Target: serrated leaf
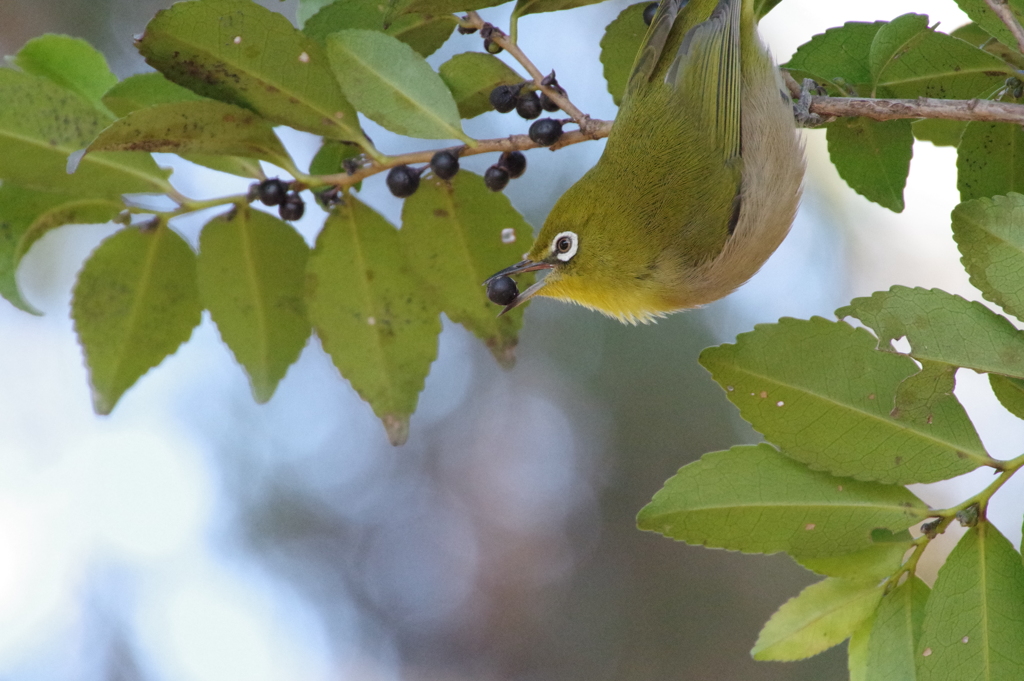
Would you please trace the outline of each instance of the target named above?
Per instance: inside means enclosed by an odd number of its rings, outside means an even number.
[[[471,11],[503,4],[509,0],[411,0],[401,11],[405,13],[420,13],[437,15],[450,13]]]
[[[414,13],[404,14],[392,17],[392,8],[378,0],[339,0],[322,8],[306,22],[303,28],[304,33],[324,44],[328,35],[337,31],[347,29],[363,29],[381,31],[398,39],[407,44],[423,57],[427,57],[438,49],[451,35],[458,23],[456,17],[450,13],[437,15]]]
[[[915,671],[917,643],[920,638],[925,608],[931,590],[920,578],[913,576],[883,598],[877,610],[867,643],[866,672],[862,681],[913,681],[916,677]]]
[[[411,267],[423,281],[432,287],[441,310],[453,321],[466,327],[485,343],[500,363],[509,367],[514,362],[514,352],[522,322],[522,313],[517,309],[499,317],[495,305],[488,300],[483,282],[494,272],[518,258],[532,236],[532,230],[503,193],[489,191],[480,176],[463,170],[448,182],[436,179],[424,181],[417,192],[405,200],[402,213],[401,243]],[[520,286],[531,284],[531,278],[520,282]]]
[[[916,652],[918,676],[933,681],[956,681],[1018,679],[1024,678],[1024,589],[1024,567],[1021,556],[992,524],[982,521],[962,537],[941,568],[926,606],[921,636]]]
[[[972,121],[966,127],[958,147],[957,169],[958,173],[957,185],[962,201],[1024,191],[1024,130],[1018,125]]]
[[[882,596],[884,586],[833,578],[829,578],[805,588],[798,596],[791,599],[776,611],[763,628],[751,654],[757,660],[789,661],[803,659],[828,649],[849,637],[875,610]]]
[[[841,27],[830,29],[813,37],[810,41],[800,46],[789,61],[782,67],[790,71],[799,82],[807,77],[827,86],[830,94],[844,96],[863,96],[868,94],[872,80],[869,64],[870,49],[875,35],[885,22],[866,23],[862,22],[847,22]]]
[[[196,256],[186,242],[162,222],[148,229],[126,228],[105,239],[88,259],[79,274],[72,298],[72,316],[77,334],[84,351],[92,389],[94,409],[99,414],[109,414],[122,396],[138,379],[184,343],[201,320],[201,306],[196,281]]]
[[[824,576],[863,581],[878,581],[894,573],[901,564],[904,555],[913,543],[909,532],[904,531],[898,534],[900,540],[877,542],[868,547],[858,551],[840,555],[810,558],[802,556],[796,559],[801,566]]]
[[[608,90],[617,106],[621,104],[621,100],[636,57],[647,31],[648,27],[643,20],[643,11],[651,2],[640,2],[626,8],[608,25],[600,42],[601,53],[600,58]]]
[[[152,158],[146,155],[121,152],[98,153],[87,157],[73,175],[67,173],[67,159],[70,154],[84,148],[111,120],[78,94],[60,87],[49,80],[11,69],[0,69],[0,132],[0,178],[28,188],[86,196],[116,198],[125,193],[165,192],[168,188],[168,173],[158,168]]]
[[[866,198],[897,213],[905,208],[903,195],[912,155],[913,137],[910,120],[876,121],[862,117],[838,119],[828,125],[826,134],[830,157],[840,175],[852,189]]]
[[[35,314],[40,313],[24,299],[17,284],[16,273],[21,260],[35,242],[48,231],[56,227],[69,224],[106,223],[125,207],[122,203],[108,199],[69,198],[63,194],[33,191],[10,184],[2,184],[0,188],[0,294],[10,302],[24,311]]]
[[[1024,380],[1002,376],[995,374],[990,374],[989,379],[992,390],[1003,407],[1019,418],[1024,419]]]
[[[451,94],[440,77],[412,48],[393,37],[374,31],[353,29],[332,33],[327,40],[327,52],[331,67],[343,91],[360,112],[392,132],[413,137],[432,139],[460,139],[468,143],[474,142],[462,132],[458,109]]]
[[[532,14],[564,10],[594,4],[604,0],[518,0],[513,12],[512,17],[520,17]]]
[[[971,284],[980,290],[984,297],[1020,319],[1024,319],[1024,278],[1020,277],[1024,269],[1024,194],[977,199],[959,204],[952,212],[953,235],[962,255],[961,261],[969,274]]]
[[[149,73],[130,76],[116,85],[107,92],[103,99],[106,106],[118,116],[123,117],[135,111],[156,105],[183,102],[208,102],[212,101],[168,80],[161,73]],[[182,158],[211,169],[244,177],[260,179],[264,177],[262,167],[257,159],[231,156],[195,153],[181,153]]]
[[[897,533],[908,528],[927,516],[927,507],[904,487],[850,480],[816,472],[784,456],[767,444],[736,447],[726,451],[706,454],[701,459],[680,469],[639,513],[637,527],[689,543],[754,553],[786,552],[801,559],[844,555],[872,546],[872,532],[880,527]]]
[[[65,89],[72,90],[105,112],[102,100],[104,93],[119,81],[109,69],[105,57],[85,40],[62,35],[48,34],[29,40],[11,61],[26,73],[46,78]]]
[[[255,399],[260,403],[268,401],[291,364],[297,359],[311,332],[311,326],[305,315],[304,288],[309,249],[300,235],[291,227],[274,216],[244,206],[208,221],[201,233],[197,270],[200,295],[223,339],[248,375]]]
[[[139,151],[187,154],[194,153],[226,155],[259,158],[284,167],[291,166],[290,157],[269,122],[246,109],[217,101],[190,101],[155,105],[130,113],[102,131],[87,149],[87,155],[96,151]]]
[[[489,99],[491,90],[500,85],[518,85],[526,80],[501,60],[491,54],[476,52],[468,52],[455,55],[439,67],[439,75],[449,89],[456,103],[460,116],[466,119],[494,110]]]
[[[430,366],[437,354],[437,338],[441,329],[439,311],[432,301],[424,297],[403,256],[398,232],[381,216],[354,198],[347,197],[344,204],[334,208],[318,237],[308,265],[306,297],[309,317],[324,347],[341,373],[383,421],[392,444],[403,444],[408,434],[408,419],[413,412]]]
[[[910,355],[919,360],[970,368],[980,372],[992,372],[1024,378],[1024,333],[1015,328],[1009,320],[977,302],[940,290],[894,286],[888,291],[877,292],[869,297],[856,298],[849,305],[836,310],[836,317],[854,316],[875,332],[879,339],[880,347],[889,345],[892,341],[905,337],[911,345]]]
[[[986,0],[956,0],[957,4],[968,16],[974,22],[985,31],[1006,45],[1016,45],[1016,41],[1012,34],[1003,22],[988,6]],[[1024,22],[1024,0],[1008,0],[1007,4],[1019,22]]]
[[[937,31],[928,25],[928,17],[924,15],[906,14],[881,27],[872,42],[870,59],[875,95],[905,98],[928,97],[954,99],[964,99],[989,96],[1004,84],[1005,78],[1015,70],[998,58],[963,41]]]
[[[373,149],[362,133],[354,110],[342,94],[330,71],[326,56],[320,45],[297,30],[282,16],[247,0],[205,0],[201,2],[183,2],[161,11],[151,20],[137,46],[148,63],[176,83],[207,97],[246,108],[273,122],[334,139],[357,142],[369,151]]]
[[[705,349],[700,359],[749,423],[789,456],[817,470],[889,483],[931,482],[959,475],[992,461],[976,442],[958,429],[958,423],[935,419],[933,423],[899,420],[890,416],[898,384],[919,370],[910,357],[877,350],[877,340],[865,330],[816,317],[806,321],[784,318],[777,324],[760,324],[754,331],[738,335],[736,344]]]
[[[977,448],[982,446],[975,430],[966,412],[954,396],[956,367],[951,365],[923,360],[921,371],[907,378],[898,386],[891,416],[900,421],[919,424],[923,428],[933,425],[936,421],[945,424],[949,430],[955,423],[956,431],[963,442],[972,441]]]

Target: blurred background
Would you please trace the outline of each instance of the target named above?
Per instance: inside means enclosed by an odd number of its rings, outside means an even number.
[[[630,328],[573,306],[542,300],[529,306],[515,369],[503,372],[471,334],[448,322],[406,446],[390,448],[380,425],[313,339],[266,406],[254,405],[246,379],[207,316],[186,345],[138,382],[108,418],[92,414],[86,374],[67,311],[76,271],[113,226],[64,227],[36,244],[19,272],[26,298],[47,314],[32,318],[0,300],[0,678],[11,680],[296,681],[703,679],[845,679],[845,645],[801,664],[753,663],[748,654],[764,621],[780,604],[817,578],[783,556],[747,556],[679,544],[635,529],[635,514],[679,467],[710,451],[759,440],[696,361],[700,350],[782,316],[827,316],[849,299],[897,284],[942,288],[979,300],[960,267],[947,216],[956,202],[954,150],[917,143],[903,214],[895,216],[849,191],[828,162],[823,131],[805,132],[809,161],[805,199],[790,237],[752,282],[724,301],[644,327]],[[86,38],[105,53],[119,77],[148,70],[131,43],[166,0],[5,0],[0,7],[0,53],[13,54],[31,37],[53,31]],[[603,28],[629,3],[615,0],[554,15],[530,15],[520,23],[520,44],[544,72],[553,68],[577,105],[595,117],[614,117],[597,58]],[[947,31],[967,22],[952,0],[859,0],[847,3],[786,0],[762,24],[763,33],[781,63],[812,35],[848,20],[888,20],[908,11],[925,11]],[[603,143],[528,152],[529,170],[505,192],[537,229],[556,197],[596,161]],[[961,370],[956,388],[994,457],[1017,456],[1024,428],[995,402],[984,378]],[[180,191],[197,198],[243,191],[247,182],[163,156]],[[994,499],[991,515],[1018,547],[1024,485],[1016,479]],[[983,486],[991,476],[983,473],[915,491],[933,505],[948,505]],[[466,123],[470,136],[495,137],[526,130],[524,120],[491,113]],[[366,182],[360,197],[397,223],[401,209],[379,176]],[[367,131],[386,153],[431,146],[395,137],[368,122]],[[457,52],[479,49],[479,37],[455,35],[430,61],[435,67]],[[284,138],[302,164],[316,152],[317,138],[292,132]],[[324,216],[310,201],[299,230],[312,242]],[[953,532],[926,555],[928,580],[958,535]],[[174,223],[193,244],[207,215]],[[485,19],[506,27],[511,5],[482,11]],[[494,160],[475,156],[463,165],[480,173]],[[266,1],[265,5],[294,18],[294,3]]]

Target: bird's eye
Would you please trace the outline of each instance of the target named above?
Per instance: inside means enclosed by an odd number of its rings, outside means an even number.
[[[568,262],[576,254],[578,247],[578,237],[574,232],[568,231],[557,234],[552,243],[552,249],[557,259],[563,262]]]

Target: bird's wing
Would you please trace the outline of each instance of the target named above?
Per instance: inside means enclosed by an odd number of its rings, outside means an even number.
[[[741,16],[743,0],[719,0],[710,13],[704,9],[707,18],[689,27],[677,25],[677,16],[681,21],[692,22],[699,18],[701,9],[697,0],[684,7],[682,0],[664,0],[655,17],[634,66],[629,83],[629,91],[644,87],[664,71],[664,82],[680,96],[685,97],[687,115],[697,115],[701,127],[711,132],[726,161],[739,157],[741,152]],[[679,45],[667,67],[659,64],[675,44]]]

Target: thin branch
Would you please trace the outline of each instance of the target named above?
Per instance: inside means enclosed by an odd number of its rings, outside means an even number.
[[[881,121],[889,120],[922,118],[967,121],[1002,122],[1024,125],[1024,105],[986,100],[954,100],[927,98],[909,99],[876,99],[815,96],[811,98],[810,112],[825,116],[853,117],[862,116]]]
[[[558,90],[543,83],[544,76],[540,71],[515,43],[510,40],[504,33],[492,25],[489,39],[501,47],[523,66],[531,77],[535,86],[544,93],[566,113],[570,116],[584,134],[590,135],[592,139],[599,139],[591,134],[595,131],[599,130],[602,122],[593,120],[574,105],[569,98]],[[476,12],[472,11],[467,13],[468,25],[481,29],[488,25]]]
[[[1008,3],[1008,0],[986,0],[987,4],[994,13],[996,13],[1007,27],[1016,40],[1020,51],[1024,53],[1024,28],[1013,13]]]
[[[349,187],[370,176],[399,165],[422,163],[428,163],[438,150],[430,150],[389,157],[382,163],[375,163],[360,168],[351,174],[341,173],[307,178],[306,186],[328,184],[340,187]],[[461,157],[487,153],[532,149],[544,146],[532,141],[527,135],[520,134],[503,138],[479,140],[473,148],[465,145],[449,148]],[[590,120],[592,130],[585,134],[581,131],[570,131],[562,135],[556,144],[551,146],[552,150],[573,144],[607,137],[612,127],[612,121]]]

